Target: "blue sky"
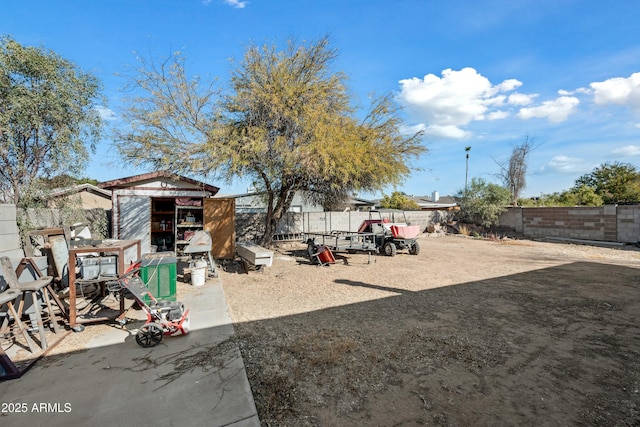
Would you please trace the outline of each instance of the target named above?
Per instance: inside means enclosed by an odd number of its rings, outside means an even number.
[[[532,196],[569,189],[577,178],[608,160],[640,165],[640,2],[625,0],[596,1],[584,0],[495,0],[491,1],[451,0],[379,0],[359,1],[337,0],[59,0],[0,0],[0,34],[9,35],[21,43],[49,48],[101,79],[108,102],[102,109],[108,126],[125,126],[119,115],[127,67],[136,65],[136,53],[161,60],[177,49],[186,55],[188,73],[228,80],[232,59],[240,60],[248,44],[285,44],[287,39],[316,40],[327,34],[340,55],[333,66],[346,74],[356,104],[366,106],[370,95],[392,92],[403,109],[408,129],[426,129],[424,143],[429,151],[412,165],[419,168],[398,190],[414,195],[452,194],[464,187],[466,146],[470,146],[469,175],[497,183],[498,163],[507,160],[513,147],[529,136],[538,147],[529,157],[528,185],[523,195]],[[109,180],[148,171],[131,169],[119,163],[107,133],[85,174],[99,180]],[[226,194],[243,192],[249,184],[239,179],[230,185],[208,180]],[[362,194],[371,198],[381,195]]]

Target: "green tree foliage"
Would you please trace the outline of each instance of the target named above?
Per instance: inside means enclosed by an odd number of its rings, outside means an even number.
[[[125,91],[139,95],[123,99],[129,106],[122,112],[123,118],[130,124],[128,128],[114,129],[115,142],[124,162],[138,166],[147,165],[156,170],[167,170],[179,173],[200,173],[206,175],[218,167],[224,160],[208,156],[208,142],[214,126],[221,118],[221,113],[216,110],[220,92],[215,86],[216,79],[203,85],[199,76],[188,78],[184,65],[184,58],[180,52],[176,52],[165,61],[159,64],[139,56],[140,66],[131,77]]]
[[[49,178],[47,177],[40,179],[42,186],[50,190],[68,188],[76,185],[88,183],[88,184],[97,185],[99,181],[91,178],[85,177],[75,177],[68,174],[61,174]]]
[[[395,191],[389,196],[385,194],[381,202],[381,207],[387,209],[412,210],[419,210],[420,206],[413,200],[409,198],[406,194],[402,192]]]
[[[2,37],[0,41],[0,191],[4,199],[20,206],[26,205],[31,195],[31,188],[37,178],[50,176],[63,172],[76,173],[82,171],[99,137],[102,122],[93,102],[98,99],[100,87],[98,80],[90,74],[82,72],[77,66],[51,51],[34,47],[25,47],[9,37]]]
[[[584,185],[577,186],[565,191],[542,195],[535,200],[527,199],[520,199],[518,203],[521,206],[525,207],[544,206],[548,207],[559,206],[599,206],[603,205],[602,197],[599,196],[592,187],[587,186],[583,184]]]
[[[634,166],[630,164],[617,162],[607,162],[594,169],[591,173],[584,175],[577,179],[575,187],[587,186],[593,188],[596,194],[600,196],[604,204],[611,204],[623,202],[636,202],[640,201],[640,171]]]
[[[558,198],[558,202],[564,206],[599,206],[603,205],[603,198],[598,194],[596,192],[594,188],[583,184],[577,185],[570,189],[559,194]]]
[[[511,193],[507,188],[488,182],[481,178],[472,178],[467,190],[460,190],[456,195],[457,201],[460,207],[458,214],[458,221],[475,223],[486,227],[491,227],[496,224],[501,213],[505,212],[507,207],[511,201]]]
[[[269,245],[278,222],[290,206],[295,192],[302,191],[309,199],[337,201],[354,191],[374,191],[402,181],[410,173],[409,160],[425,151],[420,142],[420,134],[404,135],[400,132],[401,124],[390,95],[375,100],[364,119],[358,120],[346,87],[344,74],[332,72],[330,67],[337,54],[326,37],[314,43],[300,45],[290,41],[284,51],[272,46],[249,46],[242,61],[231,72],[230,93],[222,95],[211,83],[203,86],[198,78],[187,78],[182,58],[178,55],[158,66],[145,63],[132,84],[148,94],[131,102],[127,117],[133,127],[118,136],[119,149],[130,162],[150,164],[156,168],[195,173],[216,173],[230,182],[235,176],[253,180],[258,191],[266,194],[267,209],[264,235],[260,244]]]

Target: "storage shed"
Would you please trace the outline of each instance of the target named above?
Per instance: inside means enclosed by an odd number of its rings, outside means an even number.
[[[204,229],[210,233],[213,241],[211,253],[214,258],[232,259],[235,254],[235,203],[234,199],[211,198],[219,191],[218,187],[166,171],[158,171],[99,183],[99,188],[112,191],[112,235],[117,239],[140,239],[142,253],[157,251],[174,251],[178,257],[184,256],[184,249],[195,231]]]

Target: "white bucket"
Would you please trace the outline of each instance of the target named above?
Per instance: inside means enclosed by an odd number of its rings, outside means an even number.
[[[191,282],[192,286],[201,286],[205,284],[206,276],[207,264],[205,260],[200,260],[195,263],[195,267],[191,269]]]

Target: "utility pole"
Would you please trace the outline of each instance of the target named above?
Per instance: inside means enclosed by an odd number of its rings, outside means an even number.
[[[468,189],[468,167],[469,157],[469,153],[471,149],[471,146],[467,146],[465,147],[466,157],[466,162],[465,181],[465,197]]]

